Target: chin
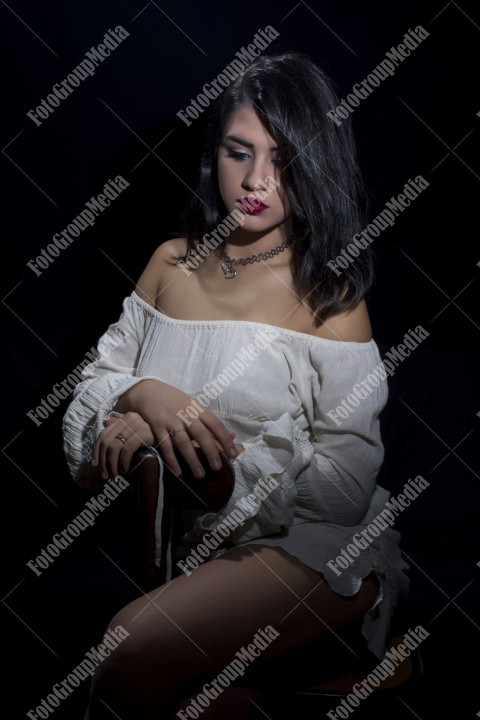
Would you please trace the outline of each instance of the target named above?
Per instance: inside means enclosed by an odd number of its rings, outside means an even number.
[[[285,217],[273,218],[268,218],[261,215],[253,216],[255,215],[246,215],[242,227],[245,231],[266,232],[274,229],[280,226],[286,219]]]

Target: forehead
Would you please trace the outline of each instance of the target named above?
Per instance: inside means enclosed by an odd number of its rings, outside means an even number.
[[[274,144],[274,140],[262,124],[258,116],[253,108],[246,106],[241,106],[232,112],[226,124],[223,136],[233,135],[258,145],[263,143],[270,145]]]

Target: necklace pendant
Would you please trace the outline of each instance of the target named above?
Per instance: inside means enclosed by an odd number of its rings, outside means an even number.
[[[236,274],[237,274],[235,269],[231,263],[227,261],[223,261],[221,264],[221,267],[224,273],[225,279],[231,279],[235,278]]]

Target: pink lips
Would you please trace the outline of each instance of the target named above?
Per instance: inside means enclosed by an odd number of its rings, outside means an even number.
[[[258,214],[263,212],[270,207],[265,204],[260,200],[254,196],[245,196],[237,200],[237,203],[245,213],[253,215],[254,214]]]

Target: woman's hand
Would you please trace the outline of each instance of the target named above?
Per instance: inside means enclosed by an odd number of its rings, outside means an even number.
[[[111,416],[104,423],[105,428],[98,437],[93,456],[92,467],[99,467],[103,480],[128,472],[133,454],[140,448],[151,446],[154,442],[154,435],[149,425],[138,413],[128,412],[120,418]],[[126,438],[125,442],[119,439],[119,435]]]
[[[124,414],[121,418],[111,417],[106,421],[104,430],[100,433],[95,446],[92,465],[100,469],[103,479],[127,472],[134,452],[143,446],[155,445],[168,467],[178,476],[182,473],[174,451],[181,452],[195,477],[201,478],[205,476],[205,470],[199,463],[193,442],[201,448],[213,470],[221,469],[221,463],[217,449],[222,449],[232,460],[244,449],[233,442],[236,433],[228,430],[222,421],[205,406],[182,391],[159,380],[148,379],[138,383],[120,397],[115,409]],[[200,410],[197,419],[190,420],[187,408],[195,409],[195,413],[190,412],[190,418]]]

